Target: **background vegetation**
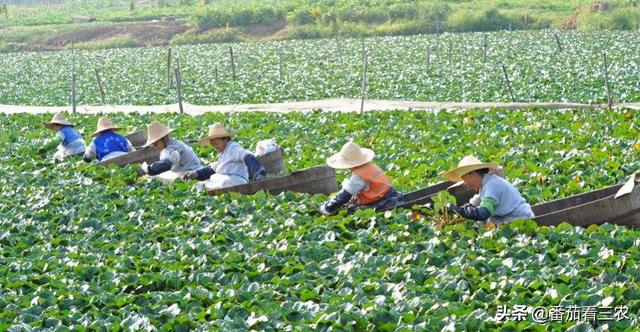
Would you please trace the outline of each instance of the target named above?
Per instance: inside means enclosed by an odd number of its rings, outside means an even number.
[[[149,40],[133,37],[134,45],[183,44],[247,40],[300,39],[332,37],[336,35],[349,36],[366,36],[409,35],[426,33],[540,29],[550,28],[572,30],[634,30],[640,28],[640,0],[613,0],[607,1],[579,0],[569,1],[547,0],[538,1],[524,0],[507,1],[503,0],[436,1],[414,0],[410,1],[390,0],[278,0],[270,1],[248,0],[155,0],[140,3],[120,0],[102,1],[85,0],[44,5],[23,6],[9,5],[4,13],[0,11],[0,51],[61,48],[70,43],[92,41],[88,48],[112,47],[113,43],[100,41],[114,36],[95,35],[85,36],[81,32],[99,27],[103,30],[118,24],[133,28],[130,24],[153,21],[182,26],[165,37]],[[57,40],[53,37],[76,30],[80,34],[79,39]],[[93,23],[78,23],[89,18]]]

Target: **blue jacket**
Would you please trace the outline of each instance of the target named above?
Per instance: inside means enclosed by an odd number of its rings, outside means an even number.
[[[128,147],[127,140],[121,135],[120,135],[110,130],[101,133],[94,139],[93,143],[96,149],[96,156],[98,160],[102,160],[105,156],[113,152],[128,152]]]
[[[59,134],[62,138],[62,144],[63,146],[67,146],[71,143],[78,139],[82,138],[81,137],[72,126],[67,125],[62,127],[62,129],[60,129]]]

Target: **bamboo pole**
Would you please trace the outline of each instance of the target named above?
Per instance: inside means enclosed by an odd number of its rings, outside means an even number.
[[[610,87],[608,72],[608,66],[607,55],[606,51],[603,55],[604,68],[603,68],[605,80],[605,84],[607,96],[607,103],[609,110],[612,110],[613,100]]]
[[[555,33],[555,38],[558,49],[558,52],[561,53],[563,52],[563,50],[561,42],[559,37],[557,33]]]
[[[106,104],[105,92],[104,91],[100,76],[97,67],[95,70],[94,68],[97,84],[101,95],[102,103],[102,104]]]
[[[232,77],[233,81],[236,81],[236,69],[234,57],[233,49],[230,45],[229,49],[230,55],[231,68],[232,72]]]
[[[365,52],[363,59],[363,74],[362,78],[361,95],[361,101],[360,114],[363,114],[364,110],[364,103],[366,98],[367,80],[368,60],[368,56]]]
[[[180,72],[178,68],[175,69],[176,89],[178,102],[180,114],[183,114],[184,112],[182,99],[181,86],[181,81]]]
[[[72,65],[71,86],[71,97],[72,113],[76,113],[76,87],[77,83],[76,70],[76,60],[75,53],[76,53],[74,44],[73,46],[72,44],[73,49],[72,50]]]
[[[504,64],[502,64],[502,67],[506,83],[507,84],[510,95],[512,102],[515,102],[515,100],[512,89],[511,85],[506,68]]]
[[[170,90],[172,83],[171,62],[172,51],[171,47],[170,49],[169,47],[167,58],[167,79],[168,87]]]

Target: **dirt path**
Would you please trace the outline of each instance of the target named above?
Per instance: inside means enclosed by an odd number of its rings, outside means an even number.
[[[535,107],[545,109],[605,109],[607,105],[570,103],[480,103],[436,102],[395,101],[379,100],[367,100],[364,106],[364,111],[417,110],[456,110],[484,108],[499,109],[522,109]],[[360,99],[328,99],[323,100],[267,104],[250,104],[205,106],[184,104],[185,113],[191,115],[199,115],[209,112],[241,112],[256,111],[282,113],[300,111],[311,111],[319,109],[329,112],[360,112]],[[141,106],[127,105],[89,106],[77,106],[78,113],[110,113],[119,112],[130,113],[134,112],[145,113],[164,113],[179,112],[178,104]],[[51,113],[71,110],[70,106],[58,107],[0,105],[0,113],[8,114],[19,113]],[[640,103],[629,103],[625,104],[616,104],[614,107],[635,109],[640,110]]]

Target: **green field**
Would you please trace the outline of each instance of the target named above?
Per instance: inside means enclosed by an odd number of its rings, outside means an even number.
[[[640,100],[640,78],[637,74],[640,63],[640,36],[637,32],[559,33],[563,51],[559,52],[554,33],[549,31],[533,32],[510,32],[431,35],[404,37],[378,37],[365,39],[369,61],[367,98],[376,99],[435,101],[511,101],[501,65],[505,65],[512,84],[516,101],[566,101],[588,103],[602,103],[607,101],[603,70],[603,53],[607,51],[611,88],[615,102],[634,102]],[[342,39],[341,44],[344,64],[342,68],[336,40],[289,41],[258,43],[221,44],[173,47],[172,77],[176,58],[180,58],[184,101],[194,104],[266,103],[339,97],[358,97],[360,93],[362,69],[362,47],[359,39]],[[78,77],[77,104],[102,104],[94,70],[100,71],[108,104],[124,104],[147,105],[176,103],[175,87],[169,88],[167,76],[167,48],[144,48],[9,54],[0,58],[0,103],[24,105],[70,105],[70,81],[74,58]],[[233,46],[237,80],[233,82],[228,48]],[[486,64],[483,55],[484,35],[487,41]]]
[[[595,2],[584,0],[565,1],[549,0],[539,1],[523,0],[511,1],[495,0],[439,1],[414,0],[410,1],[390,0],[281,0],[273,1],[243,0],[201,1],[179,0],[128,1],[114,0],[106,1],[82,0],[47,6],[8,6],[6,12],[0,11],[0,52],[11,52],[25,50],[55,50],[74,47],[91,48],[105,48],[178,44],[216,43],[234,41],[257,41],[329,38],[339,35],[349,37],[429,34],[447,32],[556,29],[590,31],[612,30],[617,31],[632,31],[640,28],[640,3],[636,0],[615,0]],[[76,20],[80,17],[91,18],[94,23],[82,23]],[[139,25],[155,22],[154,29],[145,29]]]
[[[473,231],[469,223],[436,230],[428,217],[415,218],[409,210],[377,214],[370,210],[326,218],[316,212],[324,197],[295,194],[209,197],[193,191],[191,182],[166,187],[135,178],[134,167],[108,169],[78,161],[54,164],[36,150],[53,135],[41,126],[51,115],[1,115],[0,148],[11,153],[0,155],[0,330],[57,329],[132,329],[292,330],[483,330],[526,331],[565,330],[579,331],[606,330],[604,322],[554,322],[541,325],[532,321],[498,323],[494,321],[498,306],[609,306],[626,306],[628,319],[606,322],[609,331],[637,331],[640,308],[638,230],[607,225],[585,229],[568,226],[538,227],[532,222],[517,222],[498,229]],[[285,149],[288,170],[320,164],[350,137],[377,152],[376,161],[388,172],[397,188],[406,191],[440,181],[439,174],[469,153],[504,164],[507,176],[532,204],[618,183],[640,167],[638,138],[640,119],[635,111],[474,111],[460,112],[375,112],[362,115],[316,113],[207,115],[200,117],[172,115],[111,115],[112,120],[131,132],[156,119],[176,128],[176,137],[200,137],[206,133],[206,125],[220,120],[239,133],[238,141],[249,149],[260,139],[275,137]],[[76,115],[68,117],[86,137],[93,130],[98,116]],[[209,162],[217,157],[209,150],[197,146],[196,153]]]

